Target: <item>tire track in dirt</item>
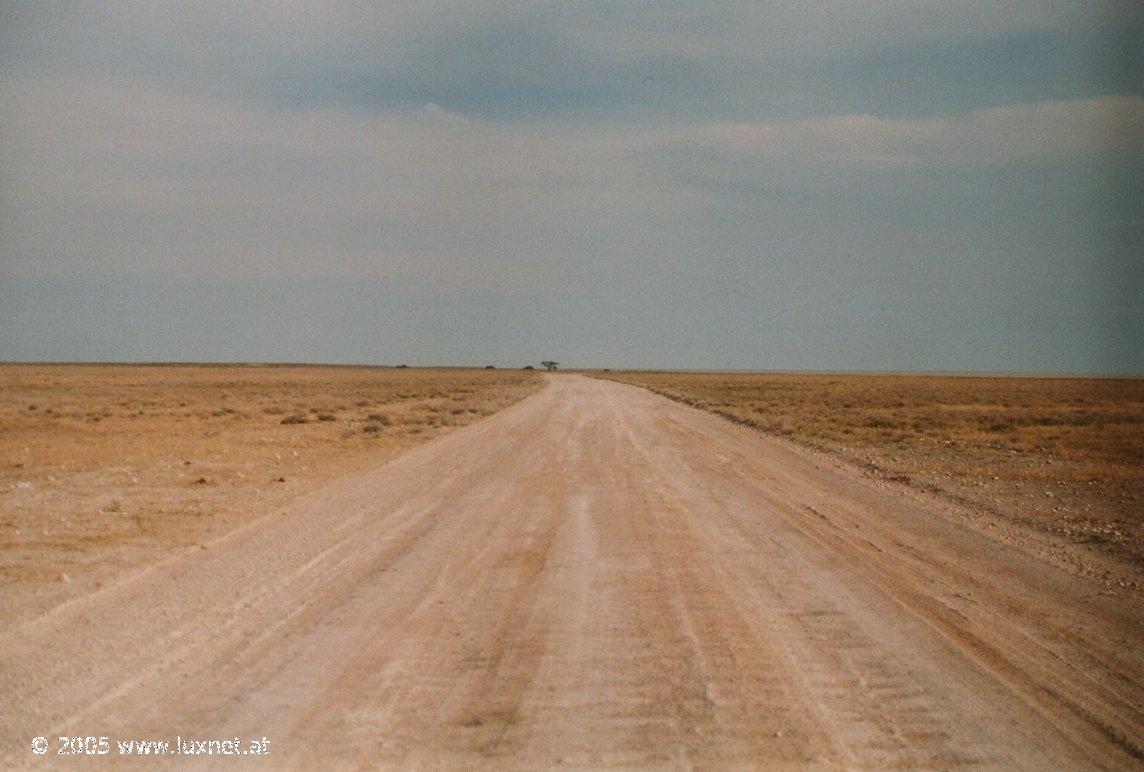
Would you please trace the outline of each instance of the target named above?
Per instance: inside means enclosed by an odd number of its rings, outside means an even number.
[[[47,733],[150,737],[271,736],[274,766],[430,765],[447,766],[822,764],[833,766],[1133,766],[1144,734],[1144,641],[1139,608],[1010,544],[785,445],[632,386],[559,375],[542,392],[482,422],[467,426],[200,549],[192,550],[0,634],[0,756],[7,766],[31,765],[29,738]]]

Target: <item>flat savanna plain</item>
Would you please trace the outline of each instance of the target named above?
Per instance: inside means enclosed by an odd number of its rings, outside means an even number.
[[[733,766],[1132,768],[1144,759],[1139,549],[1139,386],[1133,381],[618,374],[784,439],[777,439],[633,386],[569,374],[546,378],[522,371],[426,371],[373,368],[91,367],[2,367],[0,549],[0,767],[28,765],[29,738],[91,735],[273,738],[276,767]],[[517,400],[485,421],[453,429]]]
[[[617,372],[603,374],[614,380],[642,386],[671,399],[722,415],[726,418],[857,463],[872,477],[943,497],[974,513],[1034,529],[1063,545],[1082,545],[1139,567],[1144,564],[1144,379],[963,376]],[[1073,565],[1084,573],[1105,573],[1107,582],[1140,590],[1139,581],[1096,564]],[[1055,556],[1070,561],[1076,552],[1062,551]]]
[[[413,445],[502,409],[540,388],[543,379],[531,372],[502,370],[283,366],[196,366],[0,365],[0,610],[11,621],[101,585],[123,569],[138,567],[176,549],[197,546],[331,481],[378,464]]]
[[[539,374],[515,370],[262,366],[194,366],[0,365],[0,606],[14,619],[98,586],[123,569],[138,567],[174,549],[199,545],[331,481],[373,467],[409,447],[504,408],[541,388]],[[603,374],[860,465],[865,473],[884,482],[940,495],[970,511],[1039,531],[1062,544],[1079,545],[1141,568],[1144,557],[1144,381],[1137,379],[617,372]],[[1108,571],[1106,564],[1075,559],[1075,550],[1055,554],[1074,569],[1138,591],[1136,572]]]

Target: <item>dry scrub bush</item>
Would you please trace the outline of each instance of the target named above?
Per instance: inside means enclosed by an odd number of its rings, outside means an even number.
[[[1134,559],[1144,560],[1144,379],[971,377],[887,375],[724,374],[631,372],[608,374],[611,379],[640,385],[680,402],[716,413],[735,422],[835,453],[889,479],[908,480],[986,510],[999,513],[1076,540],[1103,543]]]

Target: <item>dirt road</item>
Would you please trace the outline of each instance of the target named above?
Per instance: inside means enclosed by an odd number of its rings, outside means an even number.
[[[632,386],[559,375],[541,392],[495,416],[426,444],[359,478],[67,603],[0,635],[0,758],[23,767],[57,761],[55,735],[107,735],[115,739],[269,737],[273,766],[384,764],[586,765],[719,763],[944,766],[967,763],[1047,768],[1080,765],[1138,767],[1144,742],[1144,641],[1140,605],[1059,570],[1009,545],[815,457]],[[27,745],[37,734],[51,738],[50,756],[34,757]]]

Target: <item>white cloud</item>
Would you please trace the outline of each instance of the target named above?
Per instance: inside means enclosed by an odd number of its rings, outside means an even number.
[[[1144,99],[1136,97],[1105,97],[1090,99],[1018,105],[975,111],[953,117],[915,120],[895,120],[866,115],[843,115],[823,119],[780,123],[716,123],[675,134],[670,141],[729,151],[756,159],[904,167],[984,167],[1033,162],[1057,163],[1090,159],[1110,153],[1140,154],[1140,140],[1144,135]]]
[[[5,253],[0,258],[18,266],[50,252],[54,266],[288,272],[418,273],[423,276],[464,275],[466,262],[493,282],[528,276],[529,270],[502,262],[524,254],[543,264],[571,249],[568,236],[602,225],[694,203],[642,176],[629,150],[646,140],[640,133],[503,125],[464,118],[432,105],[401,113],[374,116],[332,107],[280,110],[148,89],[130,81],[73,82],[64,78],[10,78],[0,100],[0,165],[5,181],[0,208],[8,223]]]
[[[229,282],[235,277],[366,275],[450,283],[457,294],[520,291],[570,299],[569,317],[619,330],[628,314],[647,320],[645,335],[630,345],[652,349],[663,343],[662,321],[687,334],[694,319],[663,298],[665,289],[711,327],[693,340],[697,351],[721,340],[750,345],[770,309],[789,306],[791,346],[804,344],[799,321],[810,306],[822,313],[823,328],[847,329],[852,295],[878,309],[912,298],[920,312],[906,326],[931,322],[927,297],[949,298],[953,325],[966,315],[1002,320],[1015,309],[1037,320],[1053,297],[1045,350],[1055,350],[1056,307],[1100,319],[1108,291],[1127,286],[1131,193],[1108,183],[1109,158],[1140,162],[1143,103],[1121,72],[1121,59],[1093,42],[1122,40],[1118,24],[1139,19],[1140,3],[970,0],[775,0],[703,6],[600,3],[592,6],[497,3],[464,5],[295,3],[271,8],[244,3],[0,5],[0,271],[177,273]],[[1053,60],[1043,78],[1032,65]]]
[[[846,172],[862,168],[908,172],[912,169],[984,169],[1028,162],[1060,164],[1111,152],[1139,153],[1144,99],[1116,97],[995,108],[942,119],[896,120],[849,114],[813,121],[695,124],[668,131],[654,128],[610,129],[590,124],[505,124],[456,115],[434,104],[398,113],[366,114],[335,107],[284,110],[151,89],[129,80],[85,81],[27,76],[8,79],[0,100],[0,212],[4,217],[9,267],[48,260],[58,269],[82,266],[167,270],[372,273],[451,277],[478,275],[494,282],[527,281],[530,275],[566,271],[587,248],[604,254],[660,242],[663,233],[718,209],[720,200],[745,194],[694,183],[695,178],[747,181],[775,171],[801,184],[825,188],[859,184]]]

